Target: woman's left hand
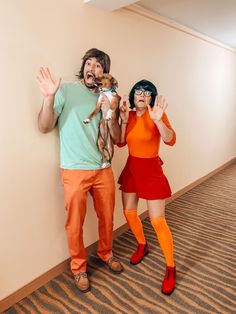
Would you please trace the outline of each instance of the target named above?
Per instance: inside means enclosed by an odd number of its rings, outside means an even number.
[[[168,106],[168,104],[163,96],[156,96],[155,100],[154,105],[151,109],[151,106],[149,104],[147,105],[149,113],[149,114],[151,118],[154,122],[158,122],[158,121],[162,120],[163,115],[165,111]]]
[[[121,123],[123,124],[127,124],[129,117],[129,110],[127,106],[126,99],[125,101],[124,99],[123,104],[120,105],[120,115]]]

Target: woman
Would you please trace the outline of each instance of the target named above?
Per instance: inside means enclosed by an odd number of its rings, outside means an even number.
[[[158,97],[156,88],[150,81],[142,80],[133,85],[129,95],[129,99],[131,111],[128,110],[125,103],[121,106],[120,114],[121,124],[121,140],[118,146],[128,145],[129,155],[127,162],[122,172],[118,181],[121,186],[124,214],[128,224],[138,243],[137,249],[131,257],[130,263],[134,265],[140,263],[149,250],[148,245],[143,230],[142,223],[137,213],[138,202],[140,198],[146,199],[151,223],[154,229],[166,260],[166,273],[162,285],[162,292],[169,295],[173,292],[175,285],[176,271],[173,254],[173,240],[171,232],[165,220],[165,199],[171,196],[169,184],[162,170],[162,162],[158,155],[161,138],[166,145],[174,145],[176,140],[176,135],[169,122],[165,112],[167,104],[163,96]]]

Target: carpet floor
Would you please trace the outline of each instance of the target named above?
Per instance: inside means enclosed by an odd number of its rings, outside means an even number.
[[[113,314],[122,313],[126,314],[177,313],[207,313],[236,313],[236,209],[236,162],[201,184],[167,205],[166,216],[174,238],[174,247],[177,272],[177,284],[174,293],[170,296],[166,296],[161,293],[161,285],[165,269],[165,262],[148,217],[143,222],[145,235],[149,244],[150,252],[139,265],[133,266],[129,263],[129,259],[136,245],[135,239],[129,230],[114,240],[114,255],[120,258],[126,270],[120,275],[113,274],[107,270],[104,264],[99,261],[95,254],[88,259],[88,275],[91,281],[92,287],[90,292],[83,294],[77,290],[70,272],[65,272],[52,280],[42,287],[7,310],[5,314],[24,313],[48,313],[58,314],[62,313]]]

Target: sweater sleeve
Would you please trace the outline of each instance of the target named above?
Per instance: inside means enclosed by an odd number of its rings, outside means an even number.
[[[171,141],[168,142],[164,141],[164,143],[170,146],[173,146],[176,142],[176,134],[170,123],[166,114],[165,112],[162,119],[162,120],[167,127],[168,129],[172,130],[173,134],[173,136],[171,140]]]

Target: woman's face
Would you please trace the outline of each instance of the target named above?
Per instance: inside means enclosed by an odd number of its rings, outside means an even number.
[[[138,109],[144,109],[148,106],[146,105],[150,105],[151,101],[151,92],[147,90],[143,89],[136,89],[134,95],[134,104],[137,110]]]

